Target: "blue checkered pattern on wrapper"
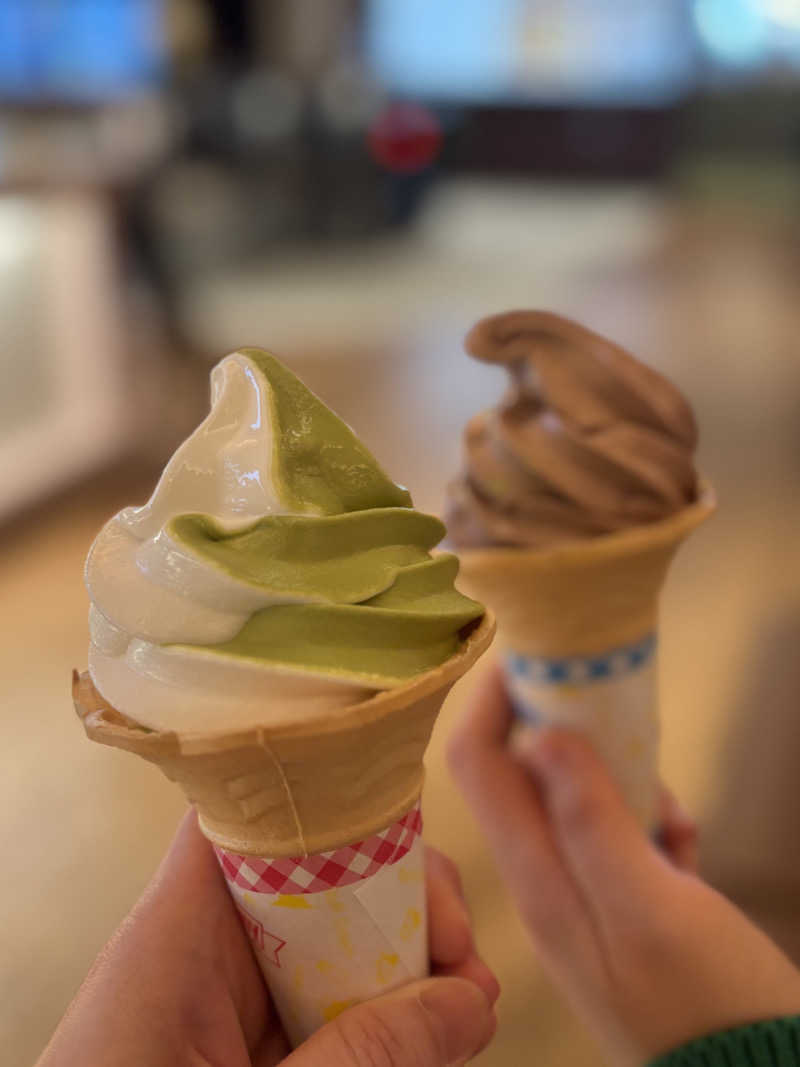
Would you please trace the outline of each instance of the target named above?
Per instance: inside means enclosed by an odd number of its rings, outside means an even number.
[[[656,635],[651,633],[635,644],[616,649],[601,655],[552,659],[541,657],[528,657],[512,652],[506,653],[507,668],[512,675],[541,685],[554,684],[584,684],[621,677],[641,667],[651,658],[657,643]]]
[[[584,686],[619,679],[645,666],[653,656],[657,645],[656,633],[650,633],[636,643],[618,648],[599,655],[570,657],[554,659],[543,657],[530,657],[509,651],[505,657],[507,671],[511,677],[539,686],[579,685]],[[529,705],[521,707],[515,699],[515,709],[518,715],[530,722],[536,723],[538,717],[534,708]]]

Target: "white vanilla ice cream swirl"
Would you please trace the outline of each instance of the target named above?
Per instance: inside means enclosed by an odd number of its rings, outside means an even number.
[[[457,650],[463,631],[483,615],[482,607],[454,590],[458,562],[451,554],[429,555],[446,531],[439,520],[413,509],[408,492],[390,480],[354,433],[268,352],[251,348],[226,357],[211,373],[211,413],[170,459],[147,505],[123,509],[102,528],[86,560],[86,584],[91,599],[89,671],[96,689],[116,709],[146,728],[190,735],[300,720],[339,709],[441,664]]]
[[[93,545],[86,564],[86,584],[91,598],[89,672],[96,687],[118,710],[150,728],[206,731],[267,721],[277,716],[297,718],[348,705],[370,691],[337,678],[321,678],[317,673],[288,670],[163,647],[167,645],[209,645],[232,639],[255,611],[277,600],[197,561],[170,538],[163,526],[175,515],[194,512],[208,514],[229,529],[241,528],[266,515],[285,513],[272,480],[273,437],[267,393],[271,385],[247,355],[236,353],[224,359],[211,373],[211,413],[173,455],[147,504],[122,510],[105,525]]]

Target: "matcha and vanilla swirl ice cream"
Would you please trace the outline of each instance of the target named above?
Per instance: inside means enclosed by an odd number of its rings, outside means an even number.
[[[414,510],[408,491],[392,482],[353,432],[276,359],[260,349],[244,349],[225,358],[213,371],[211,413],[171,458],[148,504],[122,510],[100,531],[87,560],[86,581],[91,601],[89,671],[97,691],[118,710],[151,730],[212,731],[311,717],[351,705],[381,690],[391,689],[446,661],[459,647],[462,630],[483,616],[482,606],[455,591],[456,556],[430,553],[446,532],[440,520]]]

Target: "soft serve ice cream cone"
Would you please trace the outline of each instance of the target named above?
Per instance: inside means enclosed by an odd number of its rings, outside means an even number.
[[[464,588],[486,601],[495,613],[510,694],[520,716],[534,724],[560,725],[584,731],[607,761],[640,822],[652,828],[656,813],[659,722],[656,671],[658,599],[671,559],[682,540],[713,511],[712,489],[699,480],[692,460],[698,437],[692,410],[674,386],[616,345],[578,325],[548,313],[517,311],[482,320],[467,337],[467,350],[477,358],[505,366],[511,377],[511,388],[497,409],[474,417],[465,431],[465,469],[449,489],[447,522],[451,541],[459,550]]]
[[[429,554],[445,532],[439,520],[413,510],[408,493],[389,479],[353,433],[271,355],[249,348],[225,358],[212,373],[212,413],[170,460],[148,504],[120,512],[100,531],[87,560],[86,579],[91,601],[89,670],[72,683],[75,706],[91,739],[130,750],[159,765],[197,807],[201,827],[213,844],[290,1037],[296,1043],[349,1004],[425,974],[427,958],[419,808],[424,752],[444,696],[491,641],[493,624],[481,606],[454,590],[455,556]]]

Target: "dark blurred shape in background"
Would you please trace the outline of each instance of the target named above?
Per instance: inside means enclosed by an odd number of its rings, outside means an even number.
[[[457,467],[463,422],[503,388],[499,376],[463,356],[460,339],[478,316],[513,306],[549,306],[609,335],[675,378],[696,406],[703,437],[701,464],[721,493],[721,513],[676,563],[668,588],[662,643],[665,777],[707,825],[706,871],[800,955],[800,875],[796,831],[799,685],[796,671],[780,672],[800,636],[800,429],[800,240],[800,0],[0,0],[0,585],[10,631],[0,643],[9,742],[0,775],[5,853],[31,841],[16,870],[29,892],[0,898],[0,913],[14,916],[0,1015],[0,1041],[18,1063],[34,1059],[99,945],[133,900],[165,844],[179,803],[141,768],[88,751],[68,715],[67,670],[84,664],[86,636],[81,564],[94,530],[118,507],[143,500],[172,448],[204,413],[210,362],[242,344],[268,345],[351,423],[425,509],[440,509],[445,482]],[[485,1063],[520,1063],[534,1040],[538,1064],[579,1067],[599,1059],[532,967],[476,833],[448,784],[434,745],[427,832],[465,867],[482,943],[504,982],[500,1038]],[[54,909],[40,871],[59,871],[60,909]],[[111,878],[104,854],[128,856]],[[42,752],[51,753],[46,784],[40,784]]]
[[[779,189],[793,202],[800,129],[795,98],[800,66],[800,9],[794,0],[442,0],[434,5],[422,0],[272,0],[5,0],[0,9],[0,215],[7,298],[22,308],[21,285],[41,309],[33,334],[18,324],[11,332],[16,344],[39,353],[24,375],[7,341],[5,358],[17,364],[20,395],[41,395],[40,381],[58,378],[57,364],[70,358],[42,334],[63,303],[82,319],[66,278],[53,279],[30,258],[51,253],[33,232],[59,203],[77,232],[64,238],[79,272],[97,272],[114,292],[102,300],[108,336],[82,339],[82,356],[104,370],[103,395],[113,405],[115,389],[128,400],[93,443],[98,461],[129,445],[136,418],[125,376],[136,340],[147,354],[137,356],[137,389],[165,363],[204,347],[201,306],[210,285],[219,295],[234,272],[260,265],[266,289],[275,260],[378,239],[414,224],[430,192],[464,174],[521,177],[533,190],[535,177],[586,182],[648,181],[673,192],[683,183],[696,195],[736,193],[743,181],[768,203]],[[72,455],[40,476],[4,478],[0,515],[31,502],[42,489],[75,475],[92,457]],[[13,422],[0,424],[0,456],[7,469],[10,426],[20,432],[26,406],[16,402]],[[58,319],[59,337],[72,330]]]

